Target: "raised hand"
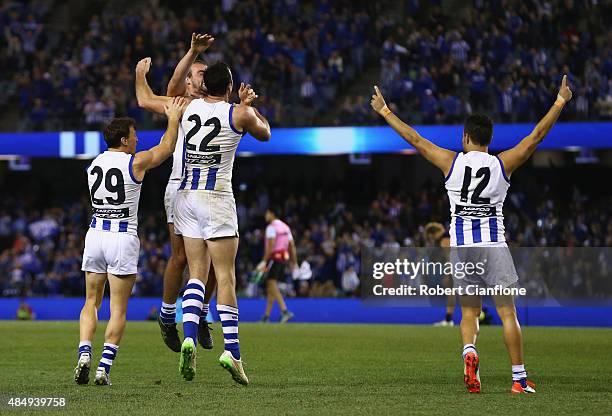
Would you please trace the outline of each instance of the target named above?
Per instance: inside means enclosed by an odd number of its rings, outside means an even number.
[[[372,107],[376,112],[384,117],[390,112],[382,95],[378,87],[374,86],[375,93],[372,96],[370,103]]]
[[[151,60],[150,56],[140,60],[137,64],[136,68],[136,72],[142,74],[147,74],[150,68],[151,64]]]
[[[171,102],[169,102],[164,106],[164,110],[168,120],[172,120],[176,121],[180,119],[186,106],[186,102],[185,98],[181,97],[174,97]]]
[[[565,103],[571,100],[573,94],[567,83],[567,75],[563,75],[562,81],[560,89],[558,93],[558,98],[560,97],[563,101]]]
[[[258,97],[252,88],[250,84],[245,85],[244,83],[241,83],[238,93],[238,95],[240,99],[240,103],[246,105],[250,106],[254,100],[254,99],[259,98]]]
[[[191,44],[191,50],[198,54],[202,53],[208,49],[212,44],[215,40],[213,36],[208,34],[200,34],[192,33]]]

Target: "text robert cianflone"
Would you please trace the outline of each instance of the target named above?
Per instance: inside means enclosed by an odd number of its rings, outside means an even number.
[[[526,295],[526,288],[513,287],[509,288],[498,285],[491,287],[480,287],[477,285],[468,285],[464,287],[454,287],[450,288],[439,286],[433,286],[421,285],[417,286],[401,285],[398,287],[385,287],[382,285],[376,285],[372,287],[372,292],[374,296],[452,296],[456,295],[463,296],[498,296],[503,295],[522,296]]]
[[[386,276],[407,277],[414,280],[417,276],[431,276],[450,275],[460,279],[468,275],[483,275],[485,272],[485,262],[453,262],[427,261],[423,259],[416,261],[411,261],[407,259],[396,259],[395,261],[389,262],[377,262],[373,263],[372,272],[373,278],[379,280]]]

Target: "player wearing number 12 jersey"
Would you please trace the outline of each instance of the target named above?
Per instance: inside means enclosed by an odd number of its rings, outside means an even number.
[[[78,384],[88,384],[92,352],[91,345],[97,325],[97,311],[100,306],[107,279],[110,287],[110,319],[106,329],[104,346],[95,377],[95,383],[99,385],[110,385],[109,372],[116,356],[125,327],[128,300],[136,277],[139,253],[138,224],[137,220],[141,183],[147,171],[159,165],[173,153],[176,144],[179,121],[185,105],[184,99],[176,98],[166,104],[165,112],[168,118],[168,127],[159,144],[151,149],[136,153],[137,139],[134,120],[129,118],[113,119],[104,130],[104,138],[109,149],[95,158],[87,170],[93,214],[85,240],[82,269],[86,274],[86,299],[80,315],[80,341],[78,351],[78,360],[74,378]]]
[[[484,274],[455,280],[455,286],[467,285],[511,287],[516,284],[518,279],[510,253],[505,242],[502,210],[512,173],[529,159],[559,117],[564,106],[573,96],[567,84],[567,77],[563,76],[557,98],[548,112],[529,134],[514,147],[494,157],[487,152],[492,138],[493,128],[491,120],[486,115],[472,115],[467,118],[462,137],[463,152],[458,153],[441,148],[425,139],[391,112],[377,86],[371,101],[372,108],[383,117],[388,124],[423,155],[429,161],[442,170],[451,206],[451,262],[482,262],[486,265]],[[512,393],[535,393],[534,384],[528,381],[524,364],[522,334],[512,296],[496,296],[495,300],[498,313],[503,324],[505,341],[512,366]],[[460,296],[462,309],[461,334],[463,342],[464,381],[469,393],[479,393],[481,388],[479,373],[479,357],[475,346],[479,329],[478,324],[482,308],[480,296]]]

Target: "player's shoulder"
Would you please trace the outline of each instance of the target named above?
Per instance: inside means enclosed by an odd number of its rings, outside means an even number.
[[[251,106],[238,104],[229,104],[232,106],[232,110],[234,115],[234,117],[242,118],[253,117],[255,116],[255,112],[253,108]]]
[[[466,163],[491,164],[495,163],[495,164],[499,163],[497,156],[491,154],[486,152],[478,151],[469,151],[471,152],[464,153],[460,152],[457,157],[458,160],[465,160]]]

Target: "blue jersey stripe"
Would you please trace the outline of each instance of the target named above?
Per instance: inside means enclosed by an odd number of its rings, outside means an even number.
[[[503,177],[507,183],[510,183],[510,180],[506,174],[505,168],[503,163],[501,159],[500,159],[498,155],[495,156],[499,162],[501,169]]]
[[[128,221],[120,221],[119,224],[119,232],[127,232],[128,226]]]
[[[95,228],[96,226],[96,217],[92,217],[90,226],[91,228]]]
[[[241,135],[243,135],[247,132],[241,132],[236,129],[233,123],[233,115],[234,105],[231,105],[229,109],[229,121],[230,127],[235,133]]]
[[[458,246],[463,245],[464,245],[463,221],[464,220],[460,217],[455,217],[455,223],[456,241]]]
[[[218,168],[214,167],[215,168],[211,167],[208,171],[206,184],[205,186],[205,190],[213,190],[215,189],[216,179]]]
[[[191,190],[197,190],[199,185],[200,175],[200,168],[193,168],[192,171],[192,177],[191,186]]]
[[[187,182],[187,173],[185,169],[185,172],[183,174],[183,178],[179,187],[179,190],[182,190],[186,188]]]
[[[450,169],[449,172],[445,178],[445,182],[447,182],[451,175],[452,174],[455,163],[459,155],[457,152],[454,158]]]
[[[479,219],[472,219],[471,222],[472,227],[472,231],[473,243],[478,243],[482,242],[481,233],[481,220]]]
[[[494,218],[489,218],[490,239],[491,242],[498,242],[498,235],[497,218],[493,217]]]
[[[134,155],[132,155],[130,159],[129,166],[129,173],[132,180],[137,184],[141,184],[142,182],[143,181],[138,181],[135,177],[133,171],[133,167]]]
[[[111,221],[109,220],[103,220],[102,228],[106,231],[110,231],[111,225]]]

